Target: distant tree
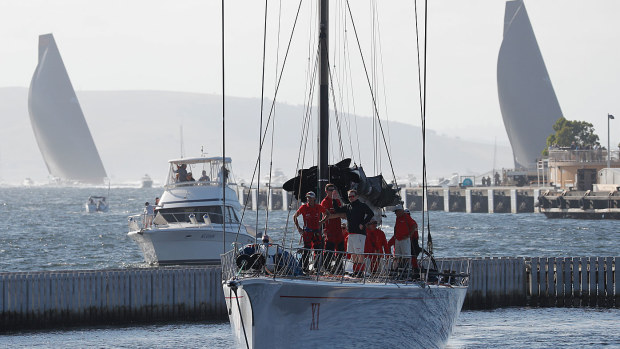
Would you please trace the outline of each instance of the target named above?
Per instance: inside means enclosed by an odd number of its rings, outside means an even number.
[[[560,117],[553,126],[554,133],[550,134],[547,139],[546,147],[542,152],[543,156],[548,156],[548,150],[550,146],[555,145],[561,147],[570,147],[573,142],[580,147],[592,146],[599,141],[599,136],[594,133],[594,129],[591,123],[583,121],[572,121],[568,120],[563,117]]]

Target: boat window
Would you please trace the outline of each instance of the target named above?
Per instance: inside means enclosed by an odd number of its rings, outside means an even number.
[[[187,164],[181,163],[177,164],[173,162],[170,166],[169,173],[167,181],[167,185],[180,184],[178,183],[189,185],[196,181],[197,177],[193,170],[198,170],[198,166],[194,164]],[[197,175],[200,176],[200,171]]]
[[[239,220],[237,215],[235,211],[232,207],[226,207],[227,211],[226,222],[229,223],[239,223]]]
[[[170,208],[165,209],[161,209],[157,211],[170,223],[179,222],[190,222],[189,216],[193,213],[197,221],[204,224],[204,215],[208,213],[211,223],[218,224],[222,224],[221,206],[203,206],[201,207]]]

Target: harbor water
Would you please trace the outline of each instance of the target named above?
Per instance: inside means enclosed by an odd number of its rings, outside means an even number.
[[[148,268],[137,245],[127,237],[127,216],[141,212],[146,201],[153,202],[162,192],[162,188],[139,189],[126,187],[70,188],[36,186],[32,187],[0,187],[0,272],[128,268]],[[430,212],[430,224],[436,257],[540,256],[561,257],[619,256],[620,251],[620,225],[615,221],[549,220],[540,214],[478,214]],[[529,348],[572,347],[577,348],[620,347],[620,332],[618,328],[620,310],[588,308],[506,308],[489,311],[468,311],[461,313],[449,343],[449,348],[485,348],[490,347]],[[90,328],[12,333],[0,336],[0,347],[32,348],[41,347],[83,348],[91,346],[103,348],[228,348],[234,343],[228,323],[201,322]],[[275,242],[299,243],[299,235],[291,229],[290,214],[284,211],[271,211],[269,215],[269,228],[267,232]],[[84,204],[90,195],[107,196],[111,209],[105,213],[85,213]],[[243,222],[263,230],[267,213],[247,211]],[[382,227],[389,239],[393,228],[394,215],[388,212]],[[421,224],[421,213],[415,212],[412,216]]]

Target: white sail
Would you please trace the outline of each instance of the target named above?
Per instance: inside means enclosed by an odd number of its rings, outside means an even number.
[[[552,126],[562,113],[526,10],[522,0],[506,1],[503,39],[499,53],[497,69],[498,92],[501,111],[504,123],[512,148],[516,168],[535,168],[536,159],[541,158],[541,152],[546,145],[546,140],[549,134],[553,133]]]
[[[39,35],[39,50],[38,63],[32,79],[29,91],[28,104],[31,123],[37,142],[49,172],[52,176],[65,180],[93,184],[103,184],[106,173],[95,145],[68,75],[52,34]]]

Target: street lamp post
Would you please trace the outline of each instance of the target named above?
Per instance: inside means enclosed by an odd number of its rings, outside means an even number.
[[[610,145],[610,120],[614,119],[614,116],[610,114],[608,114],[608,140],[607,159],[607,168],[610,168],[611,148]]]

